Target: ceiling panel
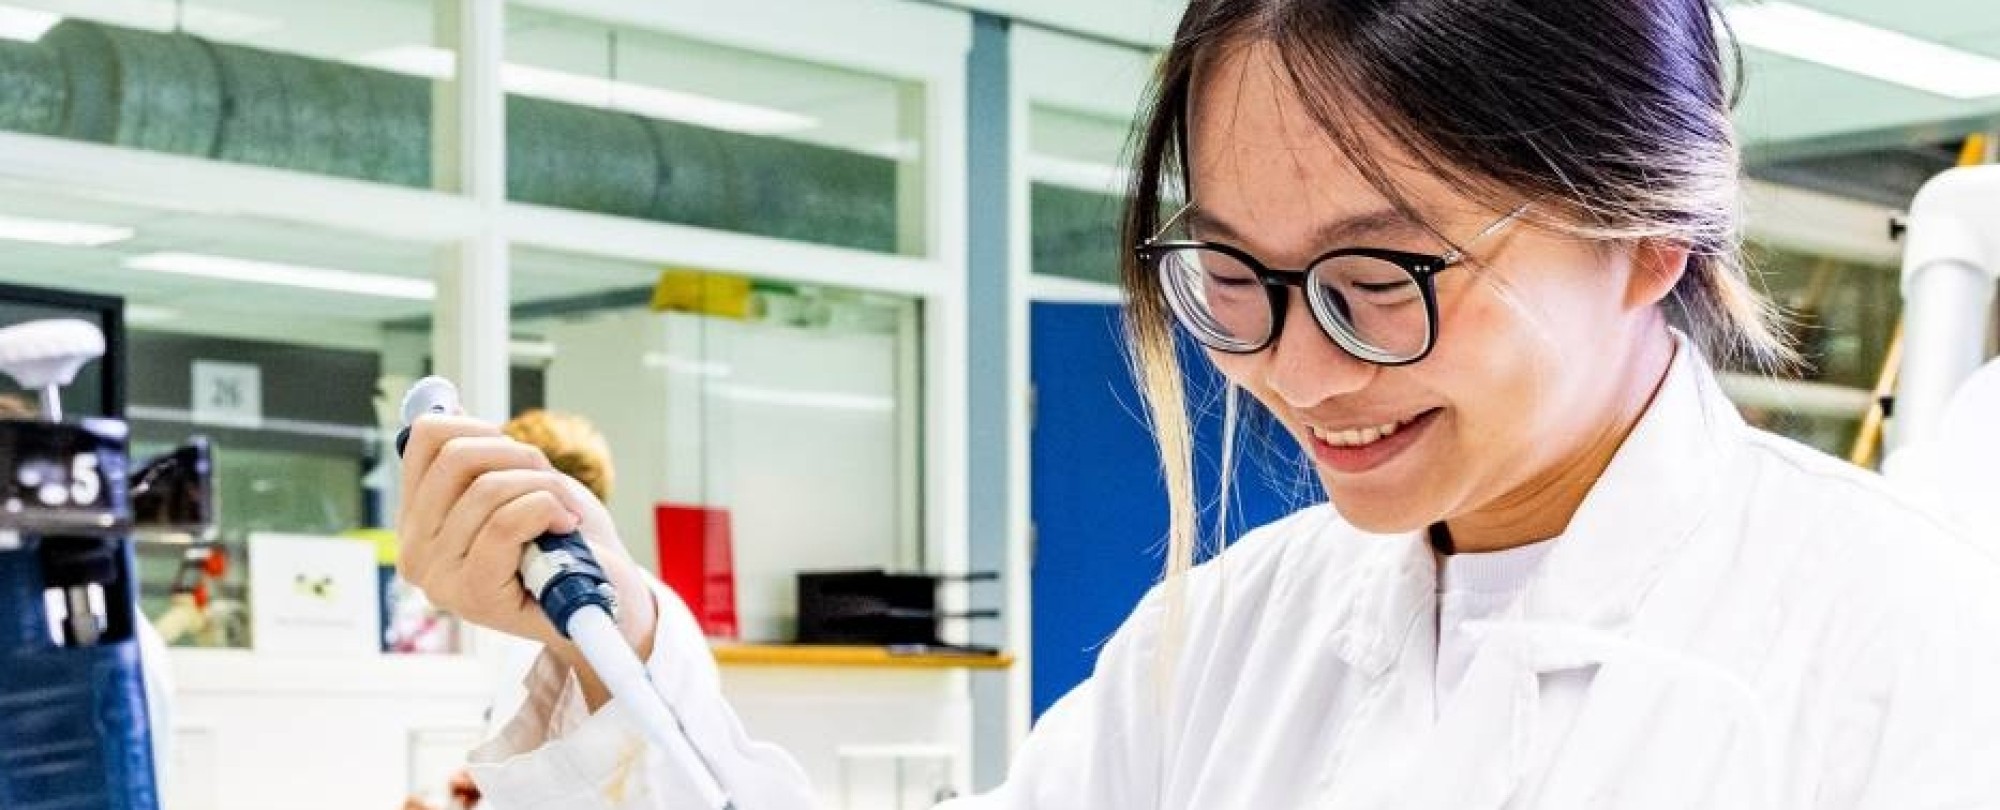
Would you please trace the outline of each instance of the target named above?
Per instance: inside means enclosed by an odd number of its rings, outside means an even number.
[[[512,300],[517,304],[543,303],[557,300],[586,297],[608,292],[652,287],[662,268],[644,263],[615,260],[527,248],[516,248],[512,254],[514,282]]]
[[[1894,128],[1915,128],[1935,122],[2000,117],[2000,98],[1961,102],[1858,75],[1767,56],[1746,68],[1748,80],[1736,112],[1743,141],[1753,147]]]
[[[1892,3],[1881,0],[1790,0],[1835,15],[1928,39],[1949,41],[1958,46],[2000,56],[1999,44],[1989,35],[2000,30],[2000,18],[1993,0],[1898,0]]]
[[[867,152],[887,151],[908,136],[903,110],[914,86],[887,78],[765,54],[753,53],[660,33],[639,31],[531,10],[511,10],[506,48],[510,62],[585,76],[607,78],[806,116],[814,125],[802,130],[775,133],[782,137]]]
[[[428,313],[429,302],[180,275],[125,267],[128,258],[156,252],[185,252],[421,279],[433,273],[431,251],[425,247],[253,216],[156,209],[62,193],[56,190],[0,186],[0,215],[132,227],[137,233],[128,240],[99,247],[60,246],[0,240],[0,281],[116,295],[149,311],[137,326],[269,340],[333,342],[344,346],[377,333],[382,322]]]

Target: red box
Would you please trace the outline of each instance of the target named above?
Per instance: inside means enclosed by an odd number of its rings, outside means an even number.
[[[735,602],[731,518],[728,510],[660,502],[655,508],[656,537],[661,578],[687,605],[706,635],[713,638],[735,639],[740,635]]]

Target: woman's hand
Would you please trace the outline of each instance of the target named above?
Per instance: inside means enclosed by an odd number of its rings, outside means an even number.
[[[546,532],[580,531],[618,593],[620,629],[642,658],[649,656],[657,611],[646,578],[627,554],[605,509],[579,482],[555,470],[537,447],[506,438],[496,426],[462,416],[424,416],[414,423],[404,452],[400,515],[397,524],[400,548],[399,572],[438,606],[470,622],[544,644],[577,671],[590,707],[595,710],[608,696],[573,644],[561,636],[518,577],[524,546]]]

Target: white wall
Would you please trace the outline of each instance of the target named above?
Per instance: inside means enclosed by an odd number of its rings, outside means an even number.
[[[413,794],[441,807],[449,777],[463,767],[468,750],[484,740],[490,675],[481,659],[461,656],[287,656],[245,651],[175,649],[172,654],[174,736],[162,785],[165,810],[392,810]],[[752,737],[779,745],[803,767],[826,810],[877,810],[899,806],[889,784],[896,772],[890,760],[842,758],[858,749],[910,748],[945,751],[949,764],[919,759],[907,763],[905,797],[933,795],[939,786],[958,787],[972,707],[960,671],[936,670],[728,667],[723,670],[724,692]]]
[[[239,650],[174,649],[172,655],[174,737],[162,789],[165,810],[345,810],[401,807],[406,796],[441,790],[482,735],[489,694],[488,679],[477,659],[457,656],[288,656]]]
[[[800,762],[826,810],[887,810],[898,807],[886,785],[885,762],[851,759],[843,769],[842,750],[889,747],[941,748],[951,751],[960,767],[967,754],[960,743],[970,731],[971,699],[964,686],[962,673],[945,670],[851,669],[768,667],[736,667],[723,669],[723,691],[753,737],[779,745]],[[912,766],[906,776],[908,788],[928,788],[941,781],[936,773]],[[931,805],[907,803],[900,805],[915,810]],[[956,778],[957,766],[946,772]]]

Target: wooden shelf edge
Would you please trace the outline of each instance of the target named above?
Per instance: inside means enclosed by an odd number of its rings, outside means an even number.
[[[973,654],[931,653],[899,654],[885,647],[711,642],[711,648],[720,666],[846,667],[922,669],[968,669],[997,670],[1011,667],[1015,657],[1006,653],[985,655]]]

